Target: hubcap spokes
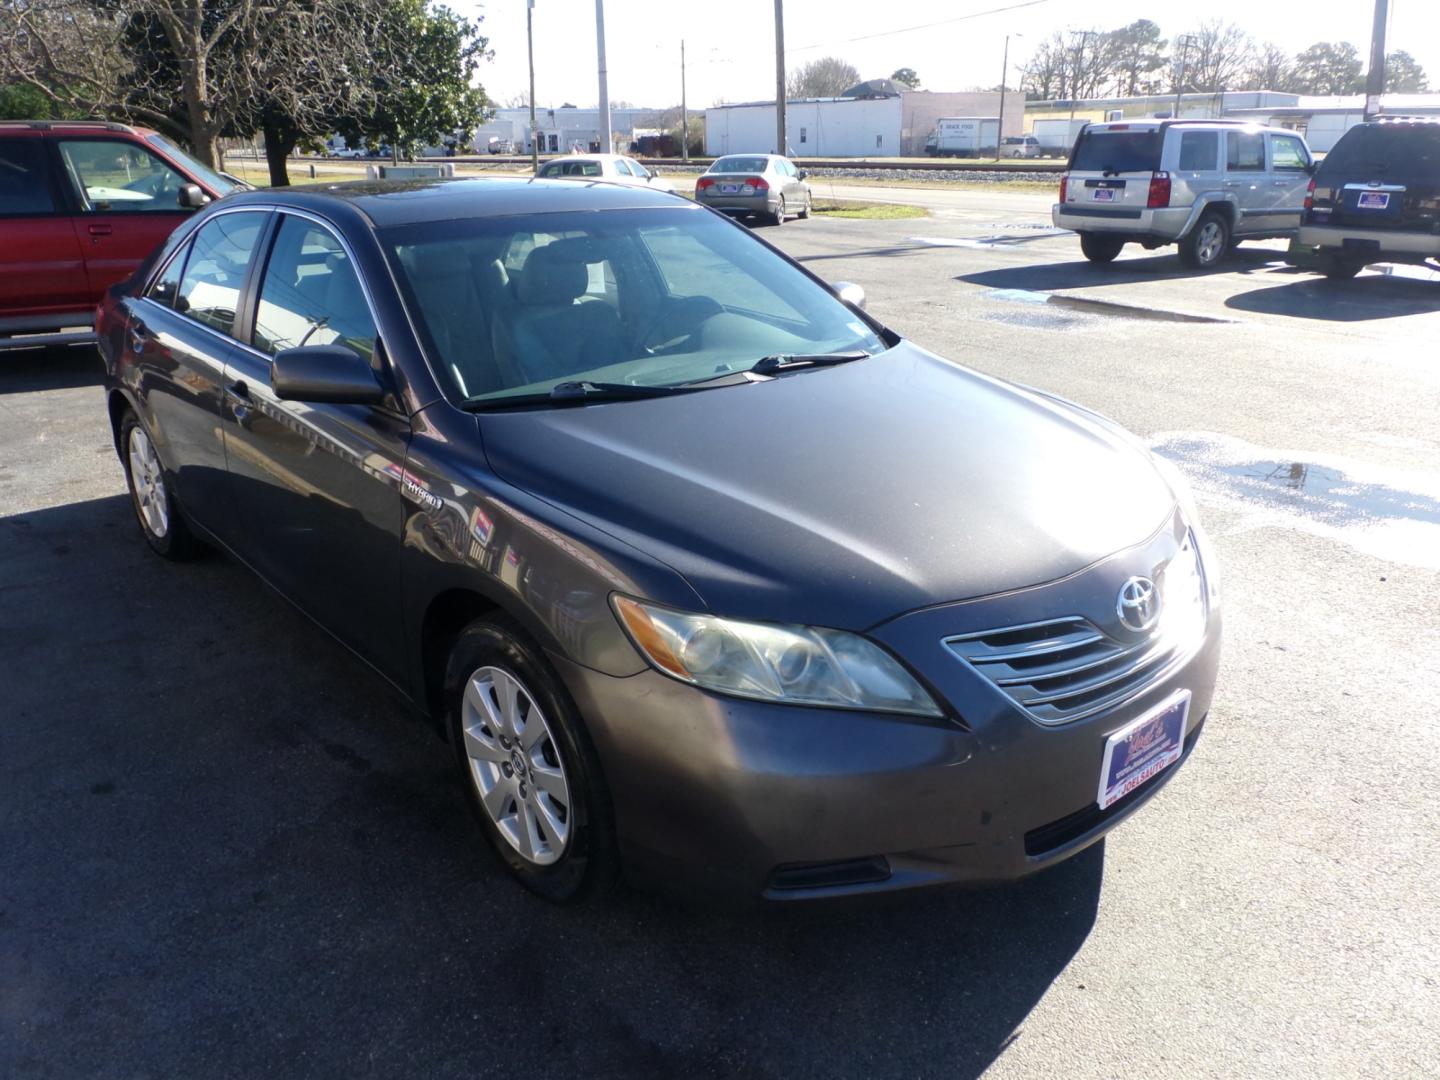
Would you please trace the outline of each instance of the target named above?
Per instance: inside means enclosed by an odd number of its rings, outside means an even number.
[[[148,435],[138,426],[131,429],[128,453],[134,496],[140,516],[151,533],[160,539],[168,533],[168,508],[162,468]]]
[[[523,684],[506,670],[488,666],[477,669],[467,681],[462,708],[463,734],[471,775],[485,811],[507,842],[526,860],[540,866],[553,864],[564,853],[571,831],[572,800],[560,755],[545,717]]]
[[[1214,223],[1209,223],[1202,227],[1200,238],[1199,252],[1201,262],[1208,263],[1215,261],[1219,257],[1222,241],[1222,229]]]

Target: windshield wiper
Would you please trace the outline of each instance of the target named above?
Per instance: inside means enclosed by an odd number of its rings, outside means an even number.
[[[622,400],[632,400],[695,392],[704,388],[697,386],[655,385],[651,386],[623,383],[583,381],[568,381],[559,383],[552,387],[548,395],[551,401]]]
[[[871,354],[864,351],[805,354],[776,354],[763,357],[749,369],[753,374],[772,375],[784,370],[795,367],[835,365],[867,358]]]

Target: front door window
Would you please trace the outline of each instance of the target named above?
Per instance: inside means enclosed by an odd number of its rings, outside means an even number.
[[[77,189],[83,210],[104,213],[144,213],[149,212],[178,213],[184,209],[179,202],[180,189],[189,181],[149,151],[131,142],[111,139],[85,139],[81,140],[60,140],[59,147],[66,169]]]

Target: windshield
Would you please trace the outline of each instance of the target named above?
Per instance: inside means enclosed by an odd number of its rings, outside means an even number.
[[[219,173],[203,165],[159,134],[152,134],[147,137],[147,142],[163,151],[175,161],[191,173],[192,177],[200,181],[221,197],[238,188],[235,183],[222,177]]]
[[[736,225],[696,207],[510,216],[439,222],[382,230],[379,235],[434,369],[449,385],[450,397],[477,404],[546,396],[558,383],[582,380],[654,388],[707,381],[750,370],[763,356],[882,351],[886,346],[867,323],[820,284]]]
[[[1385,177],[1408,177],[1440,182],[1440,125],[1377,124],[1356,126],[1346,133],[1323,160],[1319,170],[1320,179],[1332,178],[1336,181]]]
[[[1073,171],[1122,173],[1154,171],[1159,168],[1161,140],[1159,131],[1155,129],[1137,130],[1103,130],[1085,129],[1076,144],[1069,168]]]
[[[766,170],[768,162],[766,157],[748,156],[722,157],[715,161],[709,171],[713,173],[762,173]]]

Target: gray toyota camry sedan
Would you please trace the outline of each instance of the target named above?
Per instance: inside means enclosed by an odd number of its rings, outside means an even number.
[[[1210,707],[1221,641],[1216,565],[1180,480],[1118,426],[1073,404],[983,375],[909,343],[865,312],[860,290],[826,283],[718,213],[663,193],[610,185],[491,179],[239,193],[196,213],[97,313],[109,413],[143,540],[170,560],[218,547],[244,563],[399,690],[448,740],[483,836],[520,882],[554,901],[596,895],[621,872],[747,897],[788,900],[1016,878],[1076,854],[1153,796],[1192,751]]]

